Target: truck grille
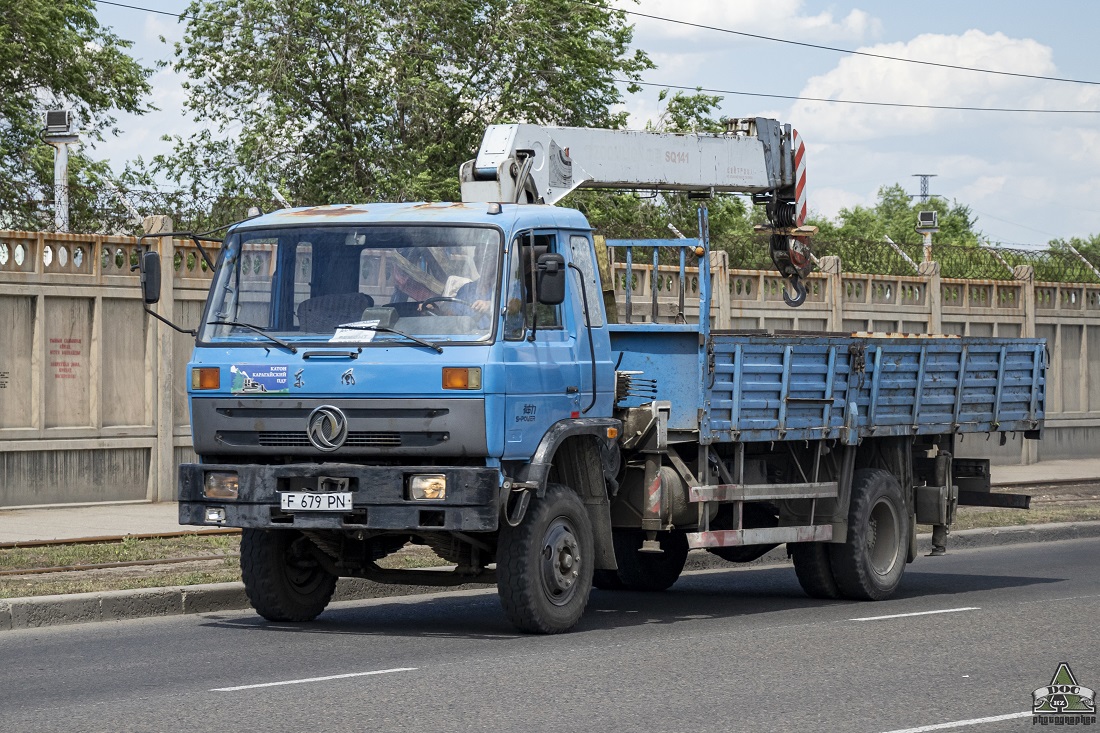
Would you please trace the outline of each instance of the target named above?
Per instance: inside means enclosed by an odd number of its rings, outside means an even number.
[[[355,447],[398,446],[402,444],[401,434],[397,432],[359,431],[351,431],[348,436],[344,446]],[[265,447],[310,447],[310,443],[306,432],[260,432],[257,437],[259,445]]]

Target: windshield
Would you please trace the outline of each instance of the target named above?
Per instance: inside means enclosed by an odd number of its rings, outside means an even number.
[[[209,308],[199,336],[202,341],[274,343],[271,337],[288,342],[364,343],[471,342],[491,340],[497,310],[496,297],[502,236],[496,228],[404,225],[400,226],[309,227],[242,231],[231,234],[224,246],[224,256],[211,289]]]

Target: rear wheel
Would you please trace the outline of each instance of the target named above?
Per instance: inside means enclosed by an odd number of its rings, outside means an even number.
[[[829,551],[826,543],[791,543],[789,547],[797,578],[801,586],[809,597],[819,599],[839,599],[841,594],[833,575],[829,557]]]
[[[910,516],[898,480],[889,471],[868,468],[856,471],[853,477],[846,543],[828,545],[833,576],[842,595],[846,598],[864,600],[882,600],[891,596],[898,587],[905,568],[910,530]]]
[[[497,574],[498,592],[505,612],[511,622],[522,631],[548,634],[566,631],[575,625],[583,614],[592,588],[594,549],[593,531],[585,508],[577,494],[561,484],[548,484],[544,496],[534,500],[519,527],[502,526],[497,551]]]
[[[593,585],[596,589],[613,591],[618,590],[624,590],[625,586],[619,577],[617,570],[595,569],[593,577]]]
[[[240,557],[243,583],[251,605],[265,620],[281,622],[313,620],[325,609],[334,592],[337,578],[322,567],[315,557],[312,542],[295,530],[270,530],[244,528],[242,532]]]
[[[676,582],[685,565],[689,549],[685,533],[677,531],[657,533],[657,539],[661,546],[662,553],[640,552],[646,532],[639,530],[617,530],[612,533],[619,578],[626,589],[644,591],[664,591]]]

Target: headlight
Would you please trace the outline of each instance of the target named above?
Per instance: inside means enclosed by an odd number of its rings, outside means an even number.
[[[423,474],[409,477],[408,484],[408,497],[413,500],[444,500],[446,496],[446,476],[442,474]]]
[[[234,472],[208,472],[205,476],[203,495],[208,498],[237,500],[238,496],[238,475]]]

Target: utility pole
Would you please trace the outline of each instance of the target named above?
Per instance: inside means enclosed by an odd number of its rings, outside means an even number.
[[[55,208],[55,227],[58,232],[67,232],[69,228],[68,148],[68,146],[79,141],[79,135],[75,133],[73,116],[71,110],[47,110],[46,115],[43,141],[55,148],[54,182]]]
[[[923,236],[924,262],[932,262],[932,235],[939,231],[938,222],[938,215],[936,211],[920,211],[918,214],[918,219],[916,231]]]
[[[920,188],[920,199],[921,203],[926,203],[931,196],[929,192],[929,180],[933,177],[937,177],[938,174],[911,174],[915,177],[919,177],[921,179]]]

